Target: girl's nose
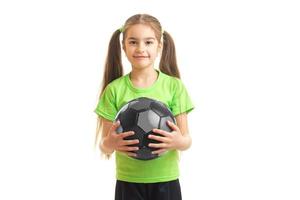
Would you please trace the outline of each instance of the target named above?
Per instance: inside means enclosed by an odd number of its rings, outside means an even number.
[[[139,45],[137,49],[138,52],[144,52],[145,46],[143,45]]]

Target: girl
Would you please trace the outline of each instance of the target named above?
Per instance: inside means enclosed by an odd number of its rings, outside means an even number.
[[[100,151],[109,157],[114,152],[116,152],[116,179],[115,200],[181,200],[181,191],[179,181],[178,154],[178,150],[185,150],[189,148],[191,144],[191,138],[189,134],[187,122],[187,113],[194,108],[185,87],[181,81],[179,71],[177,67],[175,48],[172,38],[166,31],[163,31],[159,22],[155,17],[145,14],[138,14],[129,18],[123,27],[114,32],[110,41],[108,51],[103,80],[103,84],[99,100],[95,111],[98,115],[98,124],[97,129],[96,144],[98,144],[99,136],[101,134],[99,145]],[[139,140],[125,140],[123,139],[135,133],[131,131],[118,134],[116,132],[120,122],[113,122],[118,110],[129,101],[139,97],[147,97],[159,100],[164,103],[169,107],[176,119],[177,125],[168,121],[168,124],[172,130],[172,133],[157,129],[152,130],[162,136],[152,135],[148,137],[161,143],[150,143],[149,146],[158,149],[151,153],[160,155],[156,159],[145,161],[132,158],[137,155],[133,152],[139,149],[133,145],[139,143]],[[123,76],[123,69],[121,59],[121,48],[119,37],[122,32],[122,47],[132,67],[131,72]],[[161,52],[161,57],[159,65],[159,69],[154,68],[154,61]]]

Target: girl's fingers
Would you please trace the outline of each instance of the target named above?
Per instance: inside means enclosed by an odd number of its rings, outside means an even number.
[[[120,125],[120,121],[119,120],[115,122],[114,122],[111,127],[111,131],[116,131],[117,129]]]
[[[160,150],[152,151],[152,154],[156,154],[160,155],[167,151],[166,149],[158,149]]]
[[[149,134],[151,135],[148,135],[148,138],[151,139],[162,142],[165,142],[163,143],[169,142],[169,139],[168,138],[154,135]]]
[[[123,145],[127,145],[138,144],[139,142],[139,140],[137,139],[133,140],[123,140]]]
[[[171,133],[168,132],[161,129],[153,129],[152,131],[155,133],[157,133],[161,135],[166,137],[170,136]]]
[[[167,148],[167,144],[165,143],[156,143],[158,144],[154,143],[149,143],[148,145],[149,147],[158,148]]]
[[[123,140],[126,136],[127,137],[135,134],[134,133],[133,131],[132,131],[127,131],[129,132],[125,132],[118,134]]]
[[[125,146],[121,146],[116,149],[119,151],[121,151],[126,153],[132,151],[136,151],[140,148],[138,147],[133,147]]]
[[[172,130],[177,131],[179,131],[179,127],[175,124],[172,122],[168,120],[167,122],[168,124],[172,129]]]
[[[135,153],[129,152],[126,153],[128,156],[135,157],[138,155]]]

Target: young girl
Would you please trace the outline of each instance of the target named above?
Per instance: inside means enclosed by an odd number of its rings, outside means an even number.
[[[155,17],[145,14],[138,14],[129,18],[123,27],[114,32],[110,41],[103,79],[103,85],[98,104],[95,111],[98,115],[98,122],[96,144],[101,133],[99,145],[100,151],[109,157],[114,152],[116,152],[116,176],[117,180],[116,184],[115,195],[115,200],[181,200],[181,191],[179,181],[178,154],[178,150],[182,151],[188,149],[191,144],[191,138],[189,134],[187,120],[187,114],[194,108],[185,87],[180,79],[180,75],[177,66],[174,43],[170,35],[165,30],[163,31],[159,22]],[[168,132],[158,129],[152,131],[162,136],[152,135],[148,137],[161,143],[150,143],[149,146],[157,149],[151,153],[160,155],[155,159],[145,161],[132,158],[137,155],[134,152],[139,149],[133,144],[138,144],[140,140],[125,140],[126,137],[135,134],[131,131],[118,134],[116,132],[120,122],[113,122],[119,109],[129,101],[139,97],[146,97],[155,99],[164,103],[169,107],[176,119],[176,125],[171,122],[167,122],[173,132]],[[122,47],[132,67],[131,72],[123,76],[123,68],[121,60],[121,46],[119,37],[122,33]],[[154,61],[161,52],[161,59],[159,65],[159,69],[154,68]]]

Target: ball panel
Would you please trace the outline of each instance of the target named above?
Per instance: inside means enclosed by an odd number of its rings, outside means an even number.
[[[137,118],[138,118],[138,113],[134,110],[129,107],[125,112],[120,113],[119,117],[117,118],[120,120],[121,124],[122,127],[124,132],[126,131],[130,131],[132,128],[133,127],[135,126]]]
[[[141,148],[137,153],[137,159],[144,160],[148,160],[153,159],[157,157],[157,155],[150,153],[152,152],[151,149],[147,148]]]
[[[121,115],[119,114],[125,112],[129,105],[130,104],[127,104],[123,105],[116,115],[117,116]]]
[[[169,111],[169,109],[162,103],[158,101],[153,101],[155,102],[152,102],[150,106],[151,110],[152,110],[156,113],[161,117],[172,115],[171,111]]]
[[[138,144],[130,145],[131,146],[136,146],[143,147],[144,145],[143,140],[144,142],[144,137],[146,133],[139,127],[137,126],[135,126],[130,130],[134,131],[135,134],[127,137],[124,139],[131,140],[138,139],[139,141],[139,143]]]
[[[173,118],[169,116],[165,117],[162,117],[160,120],[160,124],[159,128],[166,131],[170,132],[173,130],[168,126],[167,121],[169,121],[174,122]]]
[[[139,100],[131,102],[130,104],[130,108],[135,109],[133,110],[140,111],[146,109],[148,109],[152,101],[150,99],[146,98],[140,98]]]
[[[140,112],[138,117],[138,121],[137,125],[143,129],[146,133],[152,130],[153,129],[158,127],[160,118],[159,117],[156,113],[151,110],[146,110],[148,111]]]

